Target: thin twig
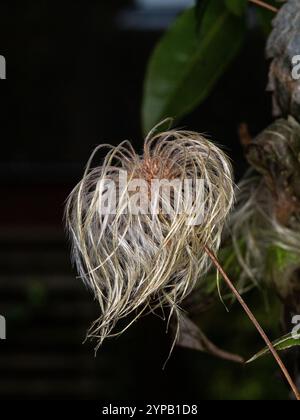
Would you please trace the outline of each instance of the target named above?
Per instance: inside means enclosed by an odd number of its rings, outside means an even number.
[[[285,366],[278,353],[254,315],[245,302],[220,264],[217,258],[211,250],[207,247],[205,247],[205,251],[212,261],[213,263],[224,279],[228,286],[234,294],[248,316],[251,321],[254,325],[265,342],[274,357],[280,368],[291,388],[297,400],[300,401],[300,394],[290,375]]]
[[[261,0],[248,0],[251,2],[266,9],[271,11],[275,13],[276,13],[280,10],[279,9]]]

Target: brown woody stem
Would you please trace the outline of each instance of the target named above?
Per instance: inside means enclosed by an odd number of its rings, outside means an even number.
[[[205,247],[205,251],[217,269],[224,279],[224,280],[236,297],[238,301],[243,308],[249,318],[258,331],[261,336],[278,364],[281,370],[292,390],[297,400],[300,401],[300,394],[289,373],[278,353],[254,315],[237,290],[222,267],[217,258],[211,250],[207,247]]]
[[[259,6],[271,11],[275,13],[277,13],[279,9],[278,9],[275,7],[261,0],[248,0],[251,2]]]

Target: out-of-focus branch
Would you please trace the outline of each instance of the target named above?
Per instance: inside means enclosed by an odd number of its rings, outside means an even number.
[[[255,4],[268,10],[273,11],[271,12],[277,13],[279,9],[261,0],[249,0],[250,2]]]

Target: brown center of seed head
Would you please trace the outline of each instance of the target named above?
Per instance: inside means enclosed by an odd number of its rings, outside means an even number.
[[[160,179],[158,180],[167,179],[174,179],[176,176],[174,165],[174,163],[169,160],[164,161],[159,157],[152,157],[150,158],[145,158],[143,159],[139,168],[137,172],[140,177],[146,180],[149,184],[154,179]]]

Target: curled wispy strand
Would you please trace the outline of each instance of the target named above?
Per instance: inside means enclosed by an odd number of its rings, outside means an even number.
[[[66,208],[66,221],[72,244],[72,255],[80,277],[93,291],[99,303],[101,313],[99,319],[94,322],[88,336],[98,339],[98,347],[106,337],[114,335],[112,331],[118,321],[130,314],[135,313],[135,319],[147,308],[154,310],[159,307],[169,306],[171,314],[180,315],[179,305],[210,267],[210,260],[204,250],[205,245],[216,253],[220,245],[221,235],[226,217],[231,208],[234,196],[231,165],[225,154],[215,145],[197,133],[173,130],[157,134],[151,132],[145,140],[143,155],[138,155],[127,140],[116,147],[105,145],[99,146],[92,155],[87,165],[83,178],[71,193]],[[125,191],[125,196],[133,196],[133,191],[129,192],[129,182],[142,178],[147,183],[153,180],[191,179],[195,185],[198,179],[203,181],[204,193],[201,197],[201,203],[197,202],[198,197],[192,197],[187,205],[186,201],[180,203],[185,211],[177,213],[174,195],[170,215],[162,211],[162,204],[164,199],[159,190],[155,199],[160,205],[158,214],[134,214],[128,209],[124,211],[124,191],[119,185],[120,170],[129,173]],[[115,181],[119,198],[116,204],[116,210],[113,214],[103,215],[99,210],[106,191],[98,187],[103,180]],[[92,168],[92,163],[97,152],[104,147],[109,149],[101,165]],[[189,224],[191,207],[198,217],[201,210],[201,224]]]

